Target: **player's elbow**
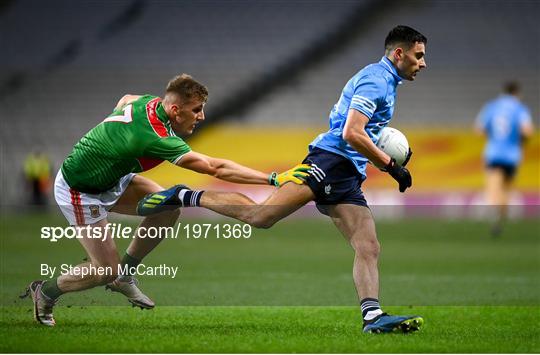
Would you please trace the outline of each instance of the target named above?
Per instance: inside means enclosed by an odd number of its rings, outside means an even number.
[[[351,145],[354,145],[361,140],[361,133],[353,129],[352,129],[345,127],[344,131],[342,136],[345,141]]]
[[[220,178],[224,174],[218,165],[209,160],[201,160],[196,163],[197,164],[189,165],[183,164],[182,167],[187,168],[194,171],[198,173],[209,175],[213,177]]]
[[[216,178],[221,180],[225,180],[228,178],[228,174],[227,173],[224,169],[216,168],[210,168],[208,174]]]
[[[206,174],[216,178],[221,179],[223,178],[223,174],[219,171],[219,169],[208,168],[205,172]]]
[[[219,179],[224,180],[228,179],[230,174],[230,170],[226,169],[227,163],[227,161],[222,159],[216,159],[210,162],[209,161],[208,170],[208,174],[214,177]]]

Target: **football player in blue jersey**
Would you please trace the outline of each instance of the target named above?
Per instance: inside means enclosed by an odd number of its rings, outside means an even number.
[[[502,95],[486,104],[477,117],[476,126],[478,132],[486,135],[487,141],[484,152],[484,158],[486,169],[486,188],[487,202],[491,205],[496,206],[497,215],[492,230],[492,236],[498,236],[502,231],[502,227],[507,215],[511,185],[522,156],[521,147],[523,142],[533,134],[533,127],[529,109],[519,100],[520,88],[518,82],[508,82],[504,86]]]
[[[368,160],[387,173],[398,182],[400,193],[412,186],[412,179],[408,170],[375,146],[381,131],[390,121],[394,110],[397,86],[404,80],[414,81],[418,73],[426,67],[425,55],[426,37],[412,28],[405,26],[397,26],[390,31],[385,41],[385,54],[379,62],[366,66],[347,82],[338,101],[330,113],[328,131],[318,136],[309,146],[309,153],[303,162],[312,166],[304,184],[285,184],[278,189],[262,204],[258,204],[242,194],[210,191],[192,191],[182,185],[160,192],[160,202],[152,193],[139,202],[138,212],[142,215],[151,214],[168,208],[201,206],[261,228],[267,228],[309,202],[314,200],[319,210],[330,217],[354,250],[353,278],[361,306],[364,324],[364,332],[375,333],[398,331],[406,332],[418,330],[424,321],[420,316],[393,316],[383,312],[378,301],[379,287],[378,263],[380,248],[372,215],[361,189],[361,185],[366,178],[366,165]]]

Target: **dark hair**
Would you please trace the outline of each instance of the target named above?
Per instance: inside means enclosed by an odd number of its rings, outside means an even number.
[[[507,94],[513,95],[517,95],[520,91],[520,84],[516,81],[508,81],[510,82],[506,82],[503,86],[503,92]]]
[[[186,102],[190,102],[194,98],[196,98],[203,102],[206,102],[208,97],[208,91],[206,87],[195,80],[190,75],[186,74],[182,74],[177,76],[170,80],[166,88],[166,93],[172,93],[176,94],[180,97],[182,101]]]
[[[407,45],[407,49],[414,45],[417,42],[427,44],[427,38],[419,32],[412,28],[404,25],[400,25],[395,27],[390,31],[385,40],[385,50],[388,51],[393,49],[396,45],[405,44]]]

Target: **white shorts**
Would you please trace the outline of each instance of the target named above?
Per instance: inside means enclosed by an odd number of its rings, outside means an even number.
[[[113,207],[124,192],[135,175],[134,173],[123,176],[113,188],[98,194],[91,194],[80,192],[70,187],[65,180],[60,169],[56,177],[54,185],[54,193],[55,199],[65,217],[71,225],[83,225],[95,223],[107,217],[108,211]]]

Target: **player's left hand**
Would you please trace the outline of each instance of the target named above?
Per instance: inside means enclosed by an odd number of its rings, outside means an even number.
[[[279,187],[289,182],[292,182],[298,184],[303,184],[308,176],[310,176],[309,170],[311,169],[311,166],[307,164],[298,164],[293,168],[279,174],[277,172],[273,172],[269,177],[269,184],[274,186]]]
[[[394,158],[392,158],[388,165],[385,167],[385,171],[389,173],[399,184],[399,191],[403,193],[408,188],[412,187],[412,178],[410,173],[407,168],[404,167],[397,164]]]

